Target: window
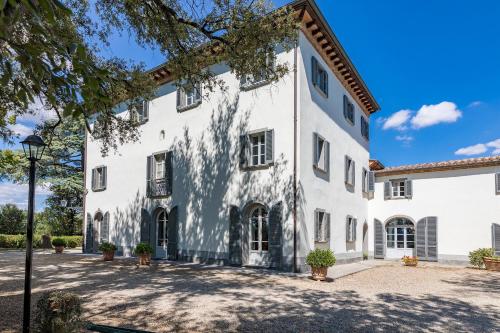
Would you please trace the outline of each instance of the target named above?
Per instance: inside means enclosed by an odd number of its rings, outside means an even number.
[[[99,235],[100,241],[101,243],[110,241],[109,240],[109,224],[110,216],[109,212],[106,212],[100,222],[100,230]]]
[[[95,167],[92,171],[92,190],[95,191],[101,191],[106,189],[107,177],[107,167],[103,166]]]
[[[352,125],[356,124],[355,123],[354,110],[354,105],[349,99],[346,95],[344,95],[343,111],[345,119]]]
[[[329,241],[330,237],[330,214],[325,212],[324,210],[319,210],[319,209],[315,211],[315,242],[324,243]]]
[[[253,210],[250,219],[251,237],[250,241],[251,245],[251,250],[254,251],[267,252],[269,249],[268,220],[268,216],[267,212],[264,207],[259,206]]]
[[[149,112],[149,102],[147,101],[143,101],[130,105],[130,110],[129,108],[131,120],[138,123],[144,123],[148,120]]]
[[[349,156],[345,156],[345,182],[347,185],[354,186],[355,184],[355,163]]]
[[[264,130],[255,132],[241,136],[240,166],[244,168],[251,167],[258,167],[267,166],[273,163],[274,159],[274,130]]]
[[[314,57],[312,57],[312,82],[315,87],[326,97],[328,97],[328,74],[326,70],[319,64],[318,60]]]
[[[412,222],[406,219],[402,218],[397,218],[388,223],[386,227],[387,243],[387,248],[410,249],[415,248],[415,230],[414,226]]]
[[[152,197],[158,197],[170,195],[172,192],[172,152],[160,152],[147,157],[147,196]]]
[[[319,170],[325,172],[329,171],[329,142],[322,137],[315,133],[313,138],[314,142],[314,161],[313,166]]]
[[[167,245],[168,237],[168,217],[167,213],[165,209],[163,209],[158,213],[157,218],[157,246],[162,247],[166,246]]]
[[[184,111],[195,107],[201,104],[201,93],[202,91],[201,84],[195,84],[195,85],[180,87],[177,88],[177,111]]]
[[[347,242],[351,242],[356,241],[356,233],[357,223],[357,219],[351,216],[347,216],[346,221],[346,240]]]
[[[360,117],[361,123],[361,133],[363,137],[367,140],[369,140],[369,124],[367,120],[366,120],[364,116],[362,116]]]
[[[242,75],[240,82],[240,86],[242,90],[247,90],[259,87],[268,83],[269,79],[267,74],[264,69],[260,73],[256,74],[250,74]],[[269,53],[266,58],[266,62],[272,69],[275,65],[275,57],[273,53]]]
[[[155,179],[157,179],[157,180],[165,178],[165,154],[158,154],[156,155],[155,156]]]
[[[391,180],[392,190],[392,197],[395,198],[400,198],[405,197],[405,192],[406,194],[405,188],[406,190],[405,181],[406,180],[393,180],[392,182]]]

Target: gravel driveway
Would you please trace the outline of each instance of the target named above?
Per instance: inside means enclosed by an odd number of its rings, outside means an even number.
[[[58,289],[72,290],[83,297],[86,319],[92,322],[161,332],[172,331],[190,332],[195,331],[255,331],[278,332],[290,331],[359,332],[500,332],[500,274],[464,268],[431,266],[414,268],[402,267],[396,263],[391,263],[325,283],[315,282],[306,278],[263,273],[258,271],[209,266],[156,264],[148,268],[137,268],[135,261],[120,259],[108,264],[95,257],[65,254],[61,255],[37,253],[34,259],[34,273],[33,292],[35,301],[42,291]],[[0,332],[19,332],[21,323],[24,269],[24,252],[0,252]]]

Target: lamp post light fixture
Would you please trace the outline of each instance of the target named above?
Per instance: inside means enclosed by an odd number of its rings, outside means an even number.
[[[30,330],[31,295],[32,262],[33,242],[33,227],[34,205],[35,183],[36,162],[41,159],[46,145],[40,137],[35,135],[29,135],[26,139],[21,142],[26,158],[30,161],[29,178],[28,218],[28,221],[26,231],[26,252],[25,275],[23,321],[23,333],[28,333]]]

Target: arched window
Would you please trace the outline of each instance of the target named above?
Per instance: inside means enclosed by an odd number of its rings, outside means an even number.
[[[396,218],[388,222],[386,226],[387,242],[387,248],[406,249],[411,249],[415,248],[415,226],[409,219],[405,218]]]
[[[250,215],[250,243],[252,251],[262,251],[266,252],[269,250],[268,221],[268,214],[265,208],[261,206],[257,206],[259,207],[254,208]]]
[[[163,209],[158,213],[157,218],[157,246],[166,246],[168,239],[168,215],[165,209]]]

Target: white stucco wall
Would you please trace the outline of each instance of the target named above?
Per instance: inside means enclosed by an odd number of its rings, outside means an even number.
[[[392,176],[376,177],[376,182],[374,198],[369,204],[369,251],[373,254],[374,244],[373,222],[376,218],[385,224],[392,217],[400,215],[407,216],[416,222],[425,216],[435,216],[439,219],[437,223],[438,233],[438,260],[442,261],[453,260],[467,260],[468,252],[481,247],[491,247],[492,243],[491,227],[492,223],[500,223],[500,195],[495,195],[495,172],[500,172],[500,167],[487,167],[481,168],[419,173]],[[413,197],[409,199],[384,200],[384,180],[407,178],[412,180],[413,188]]]
[[[125,144],[115,153],[102,157],[97,143],[90,140],[87,145],[86,200],[86,212],[94,215],[97,210],[110,211],[110,240],[129,250],[140,241],[140,209],[146,207],[150,213],[159,205],[169,209],[179,206],[179,250],[200,252],[207,251],[213,256],[221,258],[227,256],[229,217],[230,206],[235,205],[241,208],[249,201],[260,201],[270,206],[276,202],[287,200],[291,191],[293,159],[293,73],[291,73],[277,83],[248,91],[239,91],[239,80],[222,65],[215,67],[228,88],[226,92],[218,90],[209,94],[198,107],[182,112],[176,111],[176,91],[173,83],[159,87],[158,97],[151,101],[148,121],[140,127],[141,135],[139,142]],[[274,130],[274,147],[275,165],[262,170],[242,171],[239,167],[239,137],[242,132],[266,128]],[[148,155],[165,150],[174,150],[173,193],[168,199],[152,200],[146,197],[146,160]],[[91,170],[98,165],[107,165],[107,189],[96,193],[91,190]],[[291,220],[289,204],[284,204],[284,254],[291,255],[292,246]],[[293,66],[293,51],[278,53],[278,62],[286,62]],[[165,139],[160,139],[161,130],[165,131]]]
[[[317,51],[301,32],[299,39],[300,50],[298,60],[299,76],[299,134],[300,140],[298,152],[299,160],[299,190],[300,202],[299,213],[301,246],[299,256],[302,260],[309,250],[314,249],[314,213],[316,209],[323,209],[331,214],[331,221],[330,246],[339,260],[362,257],[362,236],[363,224],[367,217],[368,205],[368,200],[364,198],[361,189],[361,176],[363,167],[368,169],[369,151],[369,142],[361,136],[360,117],[362,113],[369,122],[369,119],[363,112],[319,55]],[[325,175],[313,169],[313,135],[314,131],[330,142],[330,173]],[[312,85],[311,76],[311,56],[316,58],[329,75],[329,93],[327,99]],[[347,188],[344,181],[345,154],[355,160],[355,175],[356,179],[354,189]],[[355,243],[346,243],[346,222],[347,214],[357,218],[357,239]],[[355,126],[351,125],[343,116],[343,97],[345,93],[355,105]]]

